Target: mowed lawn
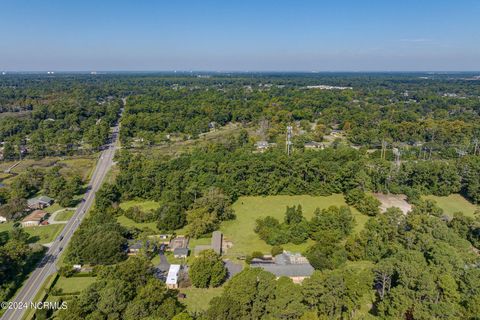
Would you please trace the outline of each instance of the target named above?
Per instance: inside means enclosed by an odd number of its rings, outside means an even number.
[[[453,194],[445,197],[434,196],[432,195],[422,197],[425,199],[428,199],[436,201],[437,205],[444,210],[444,213],[452,217],[455,212],[463,212],[464,215],[473,217],[474,212],[480,207],[476,206],[459,194]]]
[[[68,221],[73,215],[75,211],[73,210],[64,210],[66,211],[59,212],[55,217],[55,221]]]
[[[233,242],[233,247],[228,250],[227,255],[231,257],[236,257],[258,251],[265,253],[269,253],[272,247],[261,240],[254,231],[256,219],[268,216],[273,216],[282,223],[287,206],[300,205],[302,206],[304,217],[308,219],[312,218],[316,208],[324,209],[330,206],[339,206],[346,205],[343,195],[339,194],[329,196],[310,196],[306,195],[296,196],[279,196],[257,197],[240,197],[233,205],[236,216],[235,220],[223,222],[220,228],[226,239]],[[352,208],[351,209],[356,221],[355,232],[359,232],[363,227],[368,217],[359,213],[356,209]],[[313,242],[309,241],[301,245],[287,244],[282,246],[287,250],[302,252]]]
[[[54,224],[45,226],[27,227],[22,229],[29,234],[32,238],[32,242],[37,243],[43,244],[52,242],[60,233],[64,227],[64,224]],[[0,233],[10,231],[13,227],[13,221],[8,223],[4,223],[0,224]]]
[[[23,229],[32,236],[32,237],[37,240],[34,242],[42,244],[53,242],[63,229],[65,225],[63,224],[52,224],[47,226],[27,227]]]
[[[186,299],[180,299],[180,302],[186,305],[188,311],[193,313],[198,312],[204,311],[204,310],[208,309],[209,303],[213,298],[221,295],[223,291],[223,287],[205,289],[199,288],[189,287],[191,288],[182,288],[178,290],[186,295]]]
[[[55,285],[55,288],[64,290],[63,291],[63,293],[73,293],[80,292],[87,288],[88,286],[94,282],[95,282],[95,277],[72,277],[68,278],[60,276],[57,281]]]

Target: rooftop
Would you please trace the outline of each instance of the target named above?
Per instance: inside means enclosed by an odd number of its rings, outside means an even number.
[[[286,251],[276,256],[275,255],[274,263],[263,261],[265,262],[257,261],[250,267],[259,267],[267,271],[272,273],[278,277],[284,276],[291,277],[308,277],[313,273],[314,269],[310,264],[306,258],[299,253],[293,253]]]
[[[38,203],[51,203],[54,199],[47,196],[40,196],[38,197],[32,198],[27,200],[28,205],[30,205]]]
[[[176,248],[173,250],[173,254],[176,255],[188,255],[189,250],[187,249],[189,248]]]
[[[41,221],[48,213],[42,210],[34,210],[34,211],[25,217],[22,221],[22,222],[35,221]]]
[[[172,264],[170,266],[166,280],[166,284],[169,285],[173,285],[177,284],[179,271],[180,271],[181,266],[177,264]]]

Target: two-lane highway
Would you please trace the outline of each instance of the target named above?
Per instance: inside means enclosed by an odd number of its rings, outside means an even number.
[[[48,277],[56,272],[56,264],[62,251],[68,244],[71,238],[92,205],[94,201],[95,194],[102,184],[107,173],[113,164],[113,158],[115,153],[119,132],[119,126],[118,124],[113,128],[110,143],[106,145],[101,153],[87,189],[85,196],[72,217],[65,226],[62,232],[48,250],[45,256],[34,271],[30,275],[23,286],[11,302],[17,306],[31,303],[37,294]],[[23,308],[14,308],[6,310],[2,317],[2,320],[21,320],[26,310]],[[125,98],[123,102],[125,105]]]

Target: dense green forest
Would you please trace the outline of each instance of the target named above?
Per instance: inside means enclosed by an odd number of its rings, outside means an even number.
[[[351,319],[369,317],[385,319],[478,319],[480,300],[480,215],[447,214],[425,195],[446,196],[459,193],[474,204],[480,203],[480,84],[469,74],[275,74],[194,74],[129,74],[9,75],[0,79],[0,137],[3,159],[40,158],[51,155],[75,155],[97,151],[107,141],[110,126],[117,121],[125,96],[127,100],[121,121],[121,149],[116,153],[116,176],[96,193],[95,207],[77,230],[65,252],[65,263],[95,266],[96,279],[66,310],[53,315],[63,319]],[[328,195],[342,193],[348,205],[315,210],[313,217],[305,219],[301,206],[287,207],[283,221],[270,217],[255,220],[254,232],[278,253],[285,244],[307,244],[304,254],[316,271],[300,285],[247,265],[254,254],[247,259],[244,270],[227,281],[221,258],[210,251],[192,261],[191,283],[197,287],[217,287],[225,281],[222,293],[213,299],[204,313],[188,313],[176,294],[155,277],[151,263],[146,257],[128,257],[125,250],[129,240],[145,239],[151,232],[121,225],[118,218],[124,216],[136,223],[153,223],[159,231],[171,233],[180,229],[191,238],[201,238],[220,228],[223,221],[236,219],[232,204],[242,196],[297,195]],[[25,199],[43,190],[68,206],[82,187],[80,177],[61,175],[58,166],[47,170],[28,169],[0,189],[0,214],[14,220],[22,218]],[[0,257],[0,275],[4,296],[10,296],[38,254],[29,247],[21,229],[15,228],[14,232],[2,234]],[[392,207],[382,214],[374,193],[405,194],[413,209],[407,215]],[[136,199],[157,201],[160,207],[146,212],[135,206],[123,211],[119,203]],[[357,233],[353,209],[365,215],[365,227]],[[286,152],[286,126],[293,126],[291,152]],[[255,143],[264,140],[272,144],[262,151]],[[323,143],[321,148],[308,149],[307,142]],[[217,131],[222,139],[204,138]],[[221,131],[234,123],[235,131]],[[165,153],[163,147],[174,148],[175,152]],[[371,308],[364,310],[366,297]],[[12,248],[20,248],[18,256]]]

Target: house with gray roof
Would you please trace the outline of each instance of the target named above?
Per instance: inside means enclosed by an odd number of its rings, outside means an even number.
[[[175,258],[185,258],[187,257],[189,252],[188,248],[176,248],[173,250],[173,254]]]
[[[305,257],[304,257],[298,253],[292,253],[285,250],[283,253],[276,256],[275,257],[274,263],[263,263],[265,262],[255,263],[251,264],[251,267],[255,267],[260,268],[273,274],[278,278],[284,276],[288,277],[292,279],[294,283],[300,283],[306,278],[310,277],[313,273],[314,269]]]
[[[27,200],[27,204],[28,208],[33,209],[31,210],[38,209],[42,209],[51,205],[54,201],[54,199],[47,196],[40,196],[38,197],[32,198]]]
[[[212,234],[211,244],[212,248],[217,254],[221,255],[222,253],[223,236],[222,232],[218,231],[214,231]]]

